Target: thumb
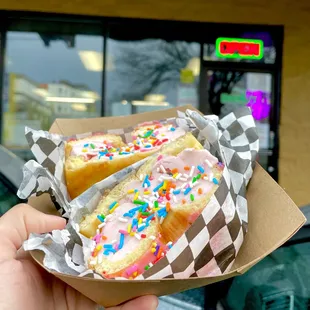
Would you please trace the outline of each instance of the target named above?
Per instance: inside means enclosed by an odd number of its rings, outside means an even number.
[[[158,299],[157,297],[152,295],[147,295],[149,296],[145,296],[139,297],[127,302],[122,305],[106,309],[109,310],[156,310],[158,305]]]
[[[17,250],[21,247],[23,242],[28,239],[30,233],[46,233],[58,229],[62,229],[65,227],[66,223],[65,219],[57,216],[47,215],[38,211],[26,204],[21,204],[14,207],[3,216],[0,219],[0,261],[16,258]]]

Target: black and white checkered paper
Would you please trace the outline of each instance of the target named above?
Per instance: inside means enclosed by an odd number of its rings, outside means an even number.
[[[194,277],[217,276],[229,271],[243,242],[247,229],[247,214],[246,187],[252,175],[259,144],[255,123],[248,108],[241,108],[219,120],[216,116],[202,116],[196,112],[187,110],[186,115],[180,112],[178,117],[172,121],[187,131],[191,131],[202,144],[207,149],[225,165],[220,185],[199,217],[174,245],[163,258],[152,267],[136,278],[136,280],[173,278],[180,279]],[[36,144],[45,155],[38,159],[39,163],[29,162],[25,165],[25,176],[19,192],[19,196],[25,198],[31,194],[36,193],[48,192],[52,194],[60,209],[70,218],[66,229],[56,233],[40,236],[32,235],[25,244],[25,250],[39,249],[45,252],[45,266],[53,270],[69,274],[95,278],[99,276],[86,268],[86,262],[94,245],[93,241],[79,234],[79,224],[83,216],[92,212],[97,206],[103,193],[106,189],[111,188],[137,170],[147,159],[141,161],[118,172],[93,186],[73,201],[69,201],[67,194],[61,186],[65,186],[63,180],[63,175],[58,174],[60,170],[60,159],[63,154],[61,150],[64,138],[51,139],[55,146],[51,147],[51,143],[46,141],[52,137],[46,132],[44,137],[37,138],[37,132],[28,130],[26,134],[32,148]],[[44,143],[49,144],[49,152],[45,151]],[[59,153],[52,160],[49,154]],[[116,133],[122,133],[126,130],[120,130]],[[62,262],[57,261],[61,255]],[[35,136],[36,142],[31,144]]]

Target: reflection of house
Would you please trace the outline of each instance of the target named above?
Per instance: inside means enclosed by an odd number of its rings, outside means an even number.
[[[52,119],[52,111],[49,105],[44,102],[41,96],[35,93],[38,86],[38,84],[23,75],[11,73],[8,78],[8,101],[6,109],[4,113],[4,142],[6,146],[18,147],[27,145],[24,135],[25,125],[36,129],[47,129]]]
[[[55,117],[65,117],[69,118],[88,117],[93,117],[97,115],[96,110],[96,102],[100,99],[99,95],[95,92],[90,90],[84,85],[74,85],[69,83],[65,81],[61,81],[58,83],[41,84],[39,91],[45,97],[45,101],[49,103],[54,113]]]
[[[96,92],[91,91],[82,85],[73,85],[67,82],[62,81],[57,83],[43,84],[39,84],[22,75],[10,73],[8,78],[7,101],[5,105],[4,118],[4,145],[14,148],[19,147],[23,147],[27,145],[24,135],[24,128],[27,126],[37,129],[48,130],[51,124],[55,118],[68,118],[91,117],[96,116],[96,103],[100,98]]]
[[[14,113],[17,119],[28,119],[41,120],[43,123],[48,124],[48,119],[52,113],[51,109],[42,99],[35,91],[38,85],[26,77],[22,75],[10,74],[9,97],[9,106],[8,108],[9,112]]]

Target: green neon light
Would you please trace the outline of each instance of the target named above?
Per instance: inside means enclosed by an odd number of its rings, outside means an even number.
[[[220,96],[220,102],[223,104],[232,104],[241,105],[245,105],[249,102],[248,101],[244,92],[244,94],[234,94],[222,93]]]
[[[221,37],[216,40],[216,56],[219,58],[247,59],[258,60],[263,59],[264,49],[264,45],[262,40],[247,39],[233,38],[225,38]]]

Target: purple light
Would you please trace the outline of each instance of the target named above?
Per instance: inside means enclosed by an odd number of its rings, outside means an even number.
[[[259,90],[257,91],[251,91],[247,90],[246,92],[246,96],[247,100],[249,100],[246,106],[250,107],[251,111],[252,109],[252,114],[255,120],[260,120],[265,118],[269,116],[271,108],[270,101],[269,101],[267,93]]]
[[[264,47],[271,47],[273,46],[273,42],[272,38],[270,34],[266,32],[246,32],[241,35],[242,38],[259,39],[263,41],[264,43]]]

